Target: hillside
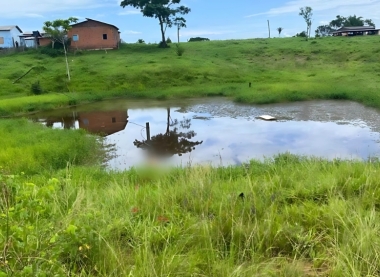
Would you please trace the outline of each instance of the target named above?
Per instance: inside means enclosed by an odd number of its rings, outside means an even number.
[[[369,105],[380,107],[380,98],[377,94],[380,84],[380,36],[343,38],[331,37],[306,41],[300,38],[264,39],[219,41],[182,43],[186,53],[181,57],[177,57],[174,44],[170,49],[160,49],[155,45],[133,44],[123,44],[120,50],[108,51],[93,51],[70,53],[69,60],[73,80],[67,84],[65,73],[65,65],[63,56],[54,58],[33,50],[7,56],[0,56],[0,116],[43,109],[118,96],[156,98],[187,97],[221,95],[230,96],[238,101],[250,103],[268,103],[280,101],[293,101],[317,98],[351,99]],[[44,94],[39,96],[29,96],[32,84],[39,81]],[[34,65],[35,69],[17,83],[13,84],[16,79],[24,74]],[[248,87],[248,82],[252,82],[252,88]]]

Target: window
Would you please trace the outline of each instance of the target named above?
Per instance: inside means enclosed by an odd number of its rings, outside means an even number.
[[[103,34],[103,40],[107,40],[107,34]]]
[[[4,44],[4,37],[0,37],[0,44]]]
[[[114,117],[112,117],[112,123],[116,123],[116,118]]]
[[[73,35],[72,40],[74,41],[78,41],[79,40],[79,36],[77,35]]]

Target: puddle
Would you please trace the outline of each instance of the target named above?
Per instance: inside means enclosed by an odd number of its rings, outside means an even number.
[[[366,159],[379,156],[380,152],[379,136],[380,132],[380,111],[365,107],[360,104],[348,101],[312,101],[254,106],[234,103],[225,99],[209,98],[207,99],[193,99],[181,101],[154,101],[118,100],[102,102],[69,109],[36,114],[30,117],[33,120],[54,128],[83,128],[93,133],[102,133],[106,138],[106,142],[114,144],[117,150],[116,157],[109,161],[109,167],[113,169],[125,169],[145,162],[149,159],[161,157],[163,162],[172,165],[203,164],[223,165],[240,164],[253,159],[262,159],[280,153],[289,152],[295,154],[321,157],[331,159],[335,158],[348,159]],[[278,121],[264,121],[256,118],[265,114],[275,116]],[[147,142],[146,122],[149,122],[151,140]]]

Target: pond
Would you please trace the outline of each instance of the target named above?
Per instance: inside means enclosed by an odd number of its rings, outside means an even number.
[[[265,105],[247,105],[234,103],[226,99],[208,98],[204,99],[189,99],[177,101],[127,100],[123,99],[102,102],[32,115],[30,119],[54,128],[84,128],[90,132],[104,135],[107,143],[114,144],[117,155],[108,162],[108,166],[113,169],[126,169],[150,160],[158,161],[172,165],[204,164],[221,165],[232,165],[247,162],[251,159],[264,159],[280,153],[289,152],[294,154],[321,157],[329,159],[367,159],[380,155],[379,134],[380,136],[380,111],[349,101],[312,101]],[[276,117],[277,121],[264,121],[257,117],[266,114]],[[150,124],[150,140],[147,140],[146,123]]]

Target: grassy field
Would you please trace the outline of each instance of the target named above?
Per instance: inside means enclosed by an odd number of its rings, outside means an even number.
[[[241,166],[220,168],[204,167],[161,168],[156,166],[139,167],[122,172],[108,171],[99,166],[103,157],[102,142],[80,130],[54,130],[23,120],[1,120],[0,125],[0,196],[0,277],[11,276],[137,276],[193,276],[277,276],[379,276],[380,248],[380,162],[332,161],[281,154],[263,162],[253,161]]]
[[[340,38],[332,37],[306,41],[298,38],[238,40],[191,43],[182,43],[186,53],[181,57],[176,56],[174,44],[171,49],[159,49],[156,45],[124,44],[120,50],[70,53],[69,60],[73,80],[69,83],[66,81],[64,57],[53,57],[31,50],[26,52],[0,57],[0,115],[4,116],[84,102],[116,97],[132,97],[162,99],[180,97],[192,97],[222,95],[231,97],[237,101],[249,103],[268,103],[284,101],[295,101],[311,99],[349,99],[380,108],[380,98],[378,92],[380,85],[380,36],[367,37]],[[29,96],[32,84],[38,81],[45,94],[38,96]],[[16,79],[28,71],[32,67],[36,67],[27,76],[13,84]],[[250,81],[253,88],[247,87]]]
[[[100,164],[105,158],[101,140],[81,130],[52,130],[25,120],[0,120],[0,276],[105,276],[135,276],[140,277],[199,276],[290,276],[380,276],[380,162],[330,161],[282,154],[262,162],[253,161],[241,166],[220,168],[204,167],[163,168],[143,167],[121,172],[106,171]],[[350,99],[380,108],[379,84],[380,66],[380,37],[353,38],[326,38],[307,41],[296,38],[263,40],[225,41],[186,43],[184,56],[178,58],[173,49],[159,49],[154,45],[125,45],[118,51],[102,51],[71,54],[72,83],[65,82],[65,65],[62,57],[55,58],[33,51],[0,57],[0,114],[4,116],[112,97],[168,98],[222,95],[247,103],[264,103],[313,99]],[[31,85],[38,80],[45,94],[29,97]],[[31,73],[16,83],[12,83],[33,66]]]
[[[136,169],[118,173],[89,167],[71,167],[51,174],[27,175],[11,175],[3,170],[0,174],[0,187],[2,191],[0,221],[0,276],[201,276],[277,276],[379,276],[380,248],[380,164],[343,161],[327,161],[302,158],[285,154],[263,162],[252,162],[244,166],[224,168],[198,167],[170,169],[163,171]]]

